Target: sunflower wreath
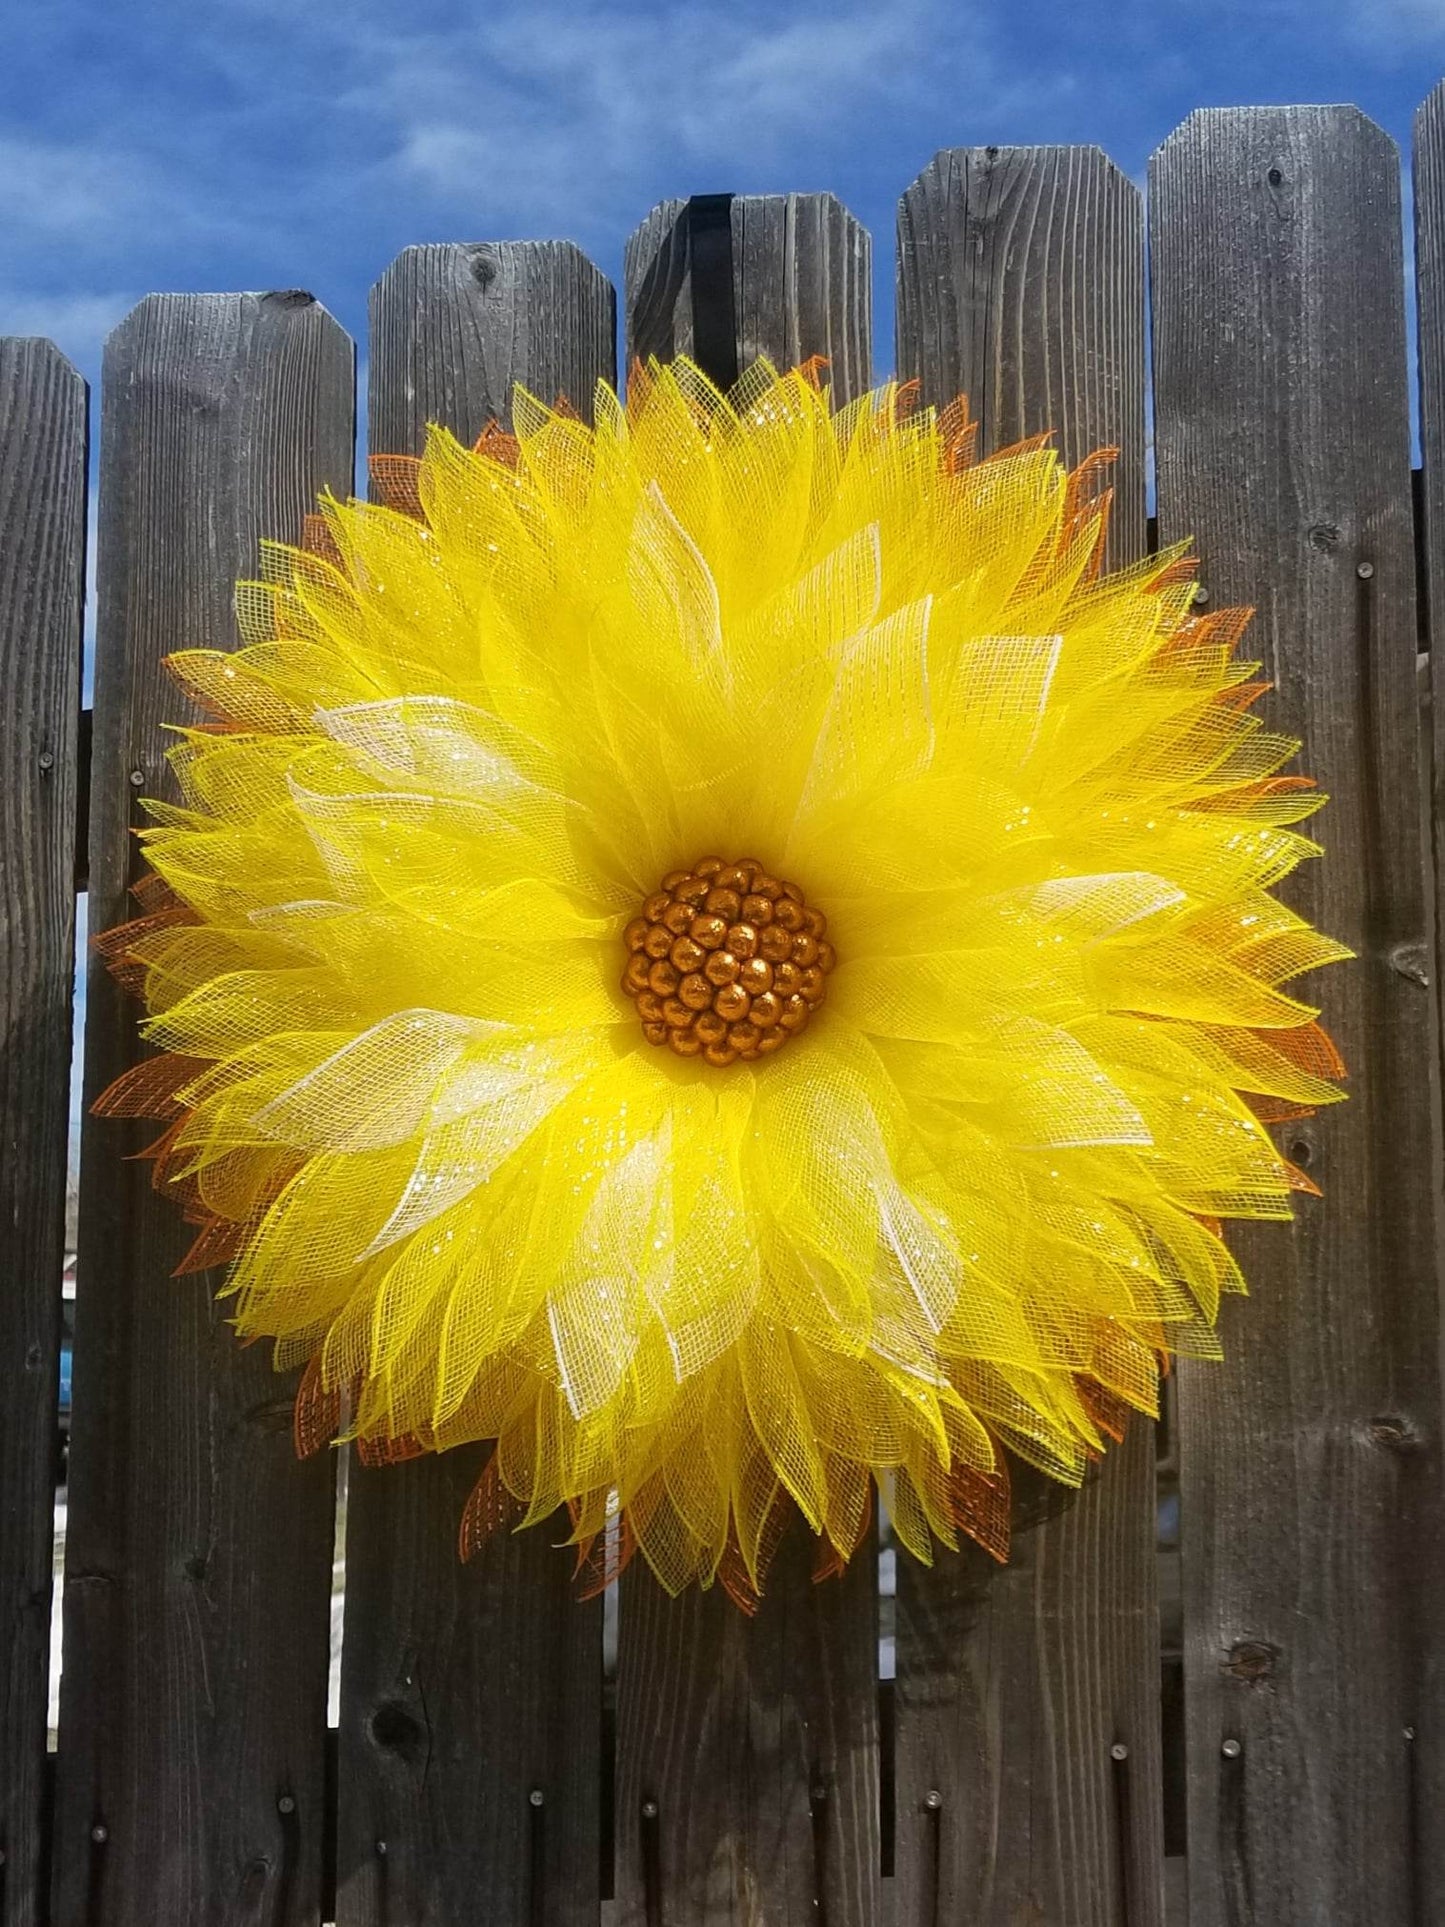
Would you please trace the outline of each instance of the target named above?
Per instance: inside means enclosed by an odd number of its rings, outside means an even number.
[[[513,436],[490,427],[473,449],[434,428],[422,459],[374,462],[379,505],[325,500],[301,547],[267,546],[262,579],[239,589],[240,651],[183,651],[169,666],[214,721],[181,731],[171,757],[182,801],[150,803],[141,917],[104,940],[114,964],[145,996],[151,1056],[105,1095],[103,1112],[165,1116],[154,1172],[201,1226],[188,1269],[228,1262],[236,1328],[305,1370],[296,1409],[300,1447],[346,1436],[371,1460],[497,1441],[461,1526],[464,1553],[494,1527],[570,1510],[580,1566],[595,1585],[638,1550],[667,1589],[718,1580],[747,1604],[794,1508],[818,1536],[818,1570],[840,1570],[862,1541],[878,1485],[901,1541],[923,1560],[962,1532],[1007,1553],[1007,1451],[1072,1484],[1133,1410],[1152,1414],[1167,1354],[1215,1355],[1219,1294],[1243,1287],[1219,1220],[1287,1218],[1301,1178],[1265,1128],[1335,1098],[1341,1062],[1290,978],[1347,953],[1268,894],[1315,847],[1296,827],[1322,800],[1305,778],[1279,773],[1298,747],[1251,715],[1257,665],[1235,660],[1247,612],[1200,613],[1182,549],[1104,574],[1108,452],[1069,474],[1044,440],[978,461],[965,406],[925,411],[891,385],[834,414],[814,363],[781,375],[761,362],[726,397],[683,360],[637,371],[625,403],[599,387],[593,428],[518,391]]]

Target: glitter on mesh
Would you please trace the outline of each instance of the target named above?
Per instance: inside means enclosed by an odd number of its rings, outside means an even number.
[[[152,803],[137,921],[100,940],[110,966],[145,998],[150,1057],[100,1099],[101,1114],[161,1119],[151,1172],[198,1229],[188,1264],[229,1263],[228,1305],[242,1338],[271,1338],[279,1367],[305,1367],[295,1415],[298,1450],[348,1436],[372,1463],[495,1440],[460,1534],[468,1557],[494,1532],[569,1512],[581,1588],[606,1586],[635,1554],[670,1588],[716,1583],[751,1610],[788,1521],[818,1535],[817,1573],[837,1573],[864,1543],[876,1490],[916,1557],[967,1536],[1006,1556],[1010,1455],[1073,1485],[1135,1411],[1152,1412],[1169,1355],[1217,1356],[1217,1305],[1244,1283],[1221,1232],[1227,1218],[1286,1219],[1310,1180],[1281,1156],[1265,1128],[1335,1100],[1344,1066],[1295,980],[1344,954],[1271,894],[1317,848],[1299,827],[1321,801],[1264,720],[1258,666],[1239,659],[1244,611],[1199,612],[1183,548],[1106,575],[1107,454],[1068,474],[1045,438],[981,459],[965,405],[930,410],[897,384],[833,413],[819,364],[780,375],[761,362],[725,397],[686,361],[636,370],[626,403],[600,388],[593,426],[518,391],[510,433],[490,424],[470,449],[434,429],[422,458],[376,457],[374,503],[323,501],[298,548],[269,543],[236,601],[241,650],[182,652],[170,668],[209,720],[177,736],[178,803]],[[816,968],[822,1020],[751,1022],[766,1003]],[[793,905],[818,958],[767,956]],[[692,926],[712,890],[732,891],[714,948]]]

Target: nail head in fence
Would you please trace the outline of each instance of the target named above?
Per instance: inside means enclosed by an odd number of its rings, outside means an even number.
[[[1232,1238],[1255,1290],[1223,1309],[1224,1364],[1183,1362],[1178,1376],[1188,1754],[1190,1922],[1215,1927],[1237,1918],[1242,1879],[1255,1918],[1382,1922],[1436,1916],[1445,1892],[1412,1890],[1411,1794],[1399,1730],[1423,1689],[1439,1693],[1440,1665],[1420,1666],[1420,1623],[1439,1619],[1441,1528],[1437,1455],[1382,1450],[1361,1437],[1360,1415],[1408,1409],[1438,1438],[1438,1386],[1429,997],[1390,969],[1391,946],[1422,941],[1426,926],[1419,813],[1412,514],[1398,155],[1382,132],[1351,108],[1274,108],[1196,112],[1162,145],[1150,169],[1160,538],[1196,534],[1218,604],[1257,605],[1244,654],[1264,659],[1274,690],[1262,706],[1266,727],[1304,738],[1306,767],[1332,799],[1317,825],[1326,860],[1300,868],[1283,891],[1315,924],[1356,947],[1360,960],[1304,984],[1350,1067],[1350,1102],[1322,1111],[1310,1127],[1326,1177],[1324,1198],[1301,1200],[1296,1227],[1236,1226]],[[1265,1690],[1221,1660],[1236,1627],[1277,1652]],[[1220,1768],[1232,1747],[1251,1764],[1246,1779]],[[1366,593],[1353,561],[1363,547],[1374,571]]]
[[[898,1558],[896,1883],[900,1919],[967,1916],[987,1893],[990,1910],[1113,1927],[1119,1844],[1109,1740],[1121,1727],[1128,1735],[1132,1803],[1128,1830],[1130,1927],[1157,1927],[1162,1917],[1162,1835],[1153,1427],[1138,1418],[1082,1494],[1072,1500],[1025,1467],[1015,1469],[1015,1560],[1001,1569],[971,1543],[927,1569]],[[939,154],[901,198],[898,227],[898,358],[900,374],[920,379],[923,400],[938,405],[967,392],[987,450],[1051,429],[1070,463],[1105,445],[1119,447],[1110,553],[1116,565],[1139,556],[1145,543],[1143,214],[1138,191],[1097,148],[954,149]],[[947,1800],[947,1827],[919,1824],[928,1788]]]
[[[458,1523],[485,1456],[481,1448],[460,1450],[350,1473],[340,1751],[338,1927],[394,1927],[397,1920],[471,1921],[479,1909],[498,1923],[538,1917],[557,1927],[594,1927],[597,1918],[601,1700],[601,1602],[576,1602],[565,1515],[517,1534],[499,1532],[464,1566],[456,1555]],[[569,242],[424,246],[406,249],[384,273],[371,295],[370,448],[377,453],[419,454],[429,421],[471,441],[491,418],[510,424],[512,384],[519,381],[548,404],[563,396],[590,420],[595,383],[615,376],[615,295],[603,275]],[[548,1788],[544,1844],[530,1794]],[[387,1841],[384,1867],[371,1843]]]
[[[129,1927],[211,1918],[230,1903],[242,1867],[255,1905],[284,1927],[319,1912],[333,1473],[327,1457],[299,1466],[286,1428],[263,1421],[281,1391],[265,1347],[239,1348],[214,1293],[219,1274],[171,1278],[193,1235],[174,1202],[151,1192],[148,1166],[126,1158],[156,1135],[153,1125],[87,1118],[82,1173],[56,1835],[55,1917]],[[160,659],[180,646],[234,646],[233,580],[256,572],[261,536],[295,536],[318,489],[347,489],[353,464],[354,366],[350,341],[314,301],[251,295],[149,296],[109,337],[104,355],[90,886],[91,928],[106,929],[134,913],[126,891],[138,872],[139,800],[127,772],[144,765],[154,790],[166,792],[164,725],[188,714]],[[88,975],[86,1104],[141,1055],[135,1006],[94,961]],[[278,1852],[274,1788],[292,1785],[311,1820]],[[106,1814],[104,1873],[96,1873],[90,1842],[97,1807]],[[203,1587],[186,1569],[203,1559]]]
[[[5,1047],[0,1083],[0,1221],[6,1229],[0,1268],[0,1625],[7,1629],[0,1662],[0,1841],[6,1849],[0,1879],[0,1916],[20,1922],[40,1919],[46,1909],[42,1852],[60,1333],[60,1286],[66,1230],[68,1106],[75,905],[73,879],[86,505],[87,393],[84,381],[48,341],[5,339],[0,341],[0,901],[0,979]]]
[[[618,1812],[645,1812],[652,1786],[675,1784],[687,1794],[647,1827],[617,1829],[618,1927],[642,1927],[656,1916],[672,1927],[706,1927],[733,1912],[786,1921],[825,1918],[829,1927],[864,1927],[878,1918],[879,1882],[876,1541],[868,1536],[842,1580],[811,1583],[812,1537],[798,1520],[783,1539],[757,1618],[749,1620],[716,1588],[669,1600],[638,1557],[621,1581],[618,1668]],[[840,402],[864,391],[870,374],[869,236],[831,195],[733,198],[731,299],[741,369],[763,354],[782,368],[823,352]],[[628,242],[625,301],[631,353],[666,356],[694,349],[688,319],[695,305],[678,231],[686,204],[672,200],[653,210]],[[820,1805],[810,1798],[815,1781],[830,1789]]]

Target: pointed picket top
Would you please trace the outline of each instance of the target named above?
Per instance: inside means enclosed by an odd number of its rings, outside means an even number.
[[[922,401],[938,407],[967,394],[986,451],[1038,434],[1053,434],[1071,466],[1103,446],[1118,448],[1111,553],[1116,559],[1139,552],[1144,536],[1144,266],[1142,201],[1138,188],[1098,146],[983,147],[940,150],[898,202],[897,359],[900,378],[919,380]]]
[[[519,383],[548,403],[565,399],[586,421],[592,418],[595,382],[615,374],[616,300],[608,278],[573,242],[555,240],[428,244],[406,247],[381,274],[370,294],[371,351],[367,434],[372,452],[418,454],[428,421],[442,422],[465,441],[474,439],[491,419],[510,424],[514,383]]]

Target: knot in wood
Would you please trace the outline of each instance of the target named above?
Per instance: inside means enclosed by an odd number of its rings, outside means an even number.
[[[1246,1639],[1236,1642],[1230,1649],[1223,1669],[1234,1677],[1249,1683],[1258,1683],[1273,1674],[1280,1656],[1280,1649],[1267,1641]]]
[[[1418,1450],[1424,1443],[1419,1427],[1405,1414],[1388,1413],[1376,1416],[1369,1424],[1368,1431],[1371,1442],[1387,1450],[1402,1453]]]
[[[1428,988],[1431,981],[1426,949],[1424,943],[1406,942],[1393,947],[1388,958],[1391,969],[1398,975],[1422,988]]]

